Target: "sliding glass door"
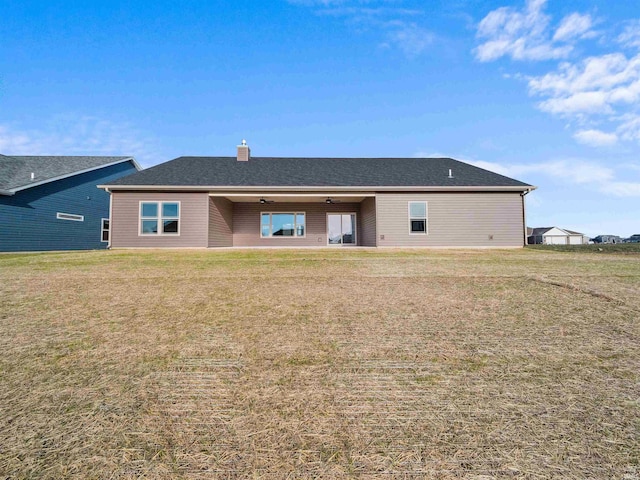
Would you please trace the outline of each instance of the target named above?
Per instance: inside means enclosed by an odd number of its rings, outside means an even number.
[[[329,213],[327,216],[327,227],[328,245],[356,245],[356,216],[354,213],[340,214]]]

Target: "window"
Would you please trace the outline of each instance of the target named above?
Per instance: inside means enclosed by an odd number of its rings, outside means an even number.
[[[140,235],[179,235],[180,211],[180,202],[140,202]]]
[[[420,202],[409,202],[408,206],[409,214],[409,230],[410,234],[427,234],[427,202],[422,201]]]
[[[261,238],[277,237],[305,237],[305,212],[296,212],[294,213],[261,213]]]
[[[104,218],[102,219],[101,220],[101,242],[109,242],[109,219]]]
[[[78,221],[83,222],[84,220],[84,216],[82,215],[71,214],[58,212],[57,211],[56,218],[62,220]]]

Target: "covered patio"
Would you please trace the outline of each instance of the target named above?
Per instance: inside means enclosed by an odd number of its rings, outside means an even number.
[[[209,246],[301,246],[375,246],[375,193],[319,192],[315,193],[273,192],[263,192],[244,193],[226,192],[209,192]]]

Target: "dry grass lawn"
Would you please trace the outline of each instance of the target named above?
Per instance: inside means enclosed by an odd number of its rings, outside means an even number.
[[[640,479],[640,255],[519,251],[321,250],[199,251],[123,251],[0,256],[0,478],[114,478],[388,478],[487,479],[491,478]]]

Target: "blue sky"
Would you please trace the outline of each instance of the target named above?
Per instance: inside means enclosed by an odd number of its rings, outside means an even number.
[[[272,1],[140,2],[1,2],[0,7],[0,152],[6,154],[132,154],[146,167],[183,155],[235,155],[235,146],[245,137],[256,156],[320,156],[377,157],[451,156],[539,186],[527,199],[529,226],[559,226],[593,235],[607,233],[626,235],[640,232],[640,5],[633,1],[617,2],[597,0],[462,1],[360,0],[276,0]]]

